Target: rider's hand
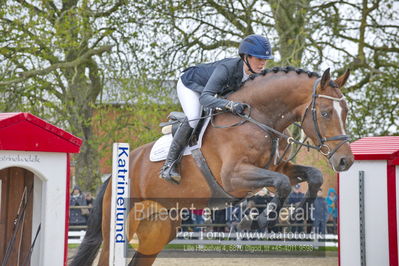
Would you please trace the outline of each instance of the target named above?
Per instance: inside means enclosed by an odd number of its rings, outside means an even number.
[[[247,105],[242,103],[230,101],[226,106],[225,106],[227,110],[228,110],[234,114],[238,115],[239,114],[243,114],[245,109]]]

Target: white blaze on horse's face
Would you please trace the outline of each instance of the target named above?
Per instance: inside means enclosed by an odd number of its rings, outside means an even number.
[[[334,108],[337,113],[339,120],[340,124],[341,132],[342,135],[346,135],[344,124],[343,115],[344,110],[341,106],[341,101],[333,101],[333,106]]]

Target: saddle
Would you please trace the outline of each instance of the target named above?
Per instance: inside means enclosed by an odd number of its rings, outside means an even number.
[[[211,197],[208,202],[208,206],[211,208],[216,208],[223,209],[227,207],[231,204],[235,205],[234,204],[240,201],[240,200],[228,194],[219,184],[216,180],[209,167],[207,163],[205,158],[200,150],[202,137],[209,123],[210,118],[212,115],[212,111],[205,111],[204,108],[201,112],[202,116],[193,132],[190,138],[188,148],[202,174],[203,174],[210,188],[211,192]],[[180,124],[187,118],[185,114],[181,112],[171,112],[168,116],[169,121],[167,122],[160,123],[162,130],[162,134],[172,134],[173,137]]]
[[[174,111],[170,113],[167,118],[169,119],[168,122],[163,122],[158,125],[162,128],[162,132],[164,135],[172,133],[173,136],[181,123],[186,119],[186,115],[182,112],[178,112]]]
[[[172,133],[172,136],[174,136],[181,123],[186,119],[187,119],[186,115],[182,112],[178,112],[174,111],[168,115],[168,122],[164,122],[160,123],[160,127],[162,127],[162,132],[164,135]],[[198,123],[196,127],[194,129],[191,137],[190,138],[190,146],[192,146],[191,144],[193,140],[198,141],[200,138],[201,132],[204,130],[203,127],[208,125],[206,118],[208,118],[212,113],[212,111],[205,111],[203,108],[201,111],[201,118]]]

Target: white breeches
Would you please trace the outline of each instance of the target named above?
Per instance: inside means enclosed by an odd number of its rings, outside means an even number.
[[[183,110],[189,121],[190,126],[193,128],[197,125],[199,120],[197,119],[200,117],[201,113],[201,106],[199,100],[199,98],[200,94],[186,87],[182,82],[180,78],[179,79],[177,85],[177,94]]]

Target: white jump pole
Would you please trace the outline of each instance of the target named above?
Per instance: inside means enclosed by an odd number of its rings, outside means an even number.
[[[109,265],[114,266],[127,265],[127,254],[128,242],[127,235],[129,199],[130,194],[129,187],[129,143],[114,143],[113,146],[112,175],[112,189],[111,204],[110,237]]]

